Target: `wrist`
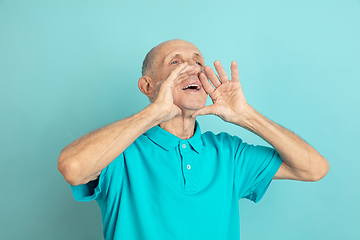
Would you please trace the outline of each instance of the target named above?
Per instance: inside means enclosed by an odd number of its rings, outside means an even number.
[[[268,119],[260,113],[253,108],[250,105],[248,111],[244,115],[241,121],[241,125],[237,124],[248,130],[256,134],[266,140],[268,136],[265,136],[267,132],[268,132],[274,128],[274,124]]]
[[[236,120],[235,124],[240,126],[248,130],[253,131],[255,127],[257,119],[261,116],[260,115],[252,106],[248,105],[245,111],[240,115],[236,118]]]
[[[164,110],[161,106],[161,105],[155,102],[153,102],[147,106],[144,110],[145,114],[145,116],[149,117],[149,118],[154,126],[158,125],[163,122],[165,121],[166,115]]]

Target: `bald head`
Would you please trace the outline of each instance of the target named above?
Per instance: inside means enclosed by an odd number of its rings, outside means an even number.
[[[153,47],[147,54],[143,62],[142,69],[142,76],[149,75],[152,68],[154,64],[156,55],[157,55],[157,49],[156,51],[157,46],[155,47]]]
[[[142,69],[142,76],[149,75],[153,75],[155,74],[155,70],[154,66],[156,65],[156,62],[160,56],[159,55],[161,49],[167,46],[183,42],[183,43],[187,43],[195,46],[195,45],[187,41],[179,39],[172,39],[174,40],[169,40],[161,43],[151,49],[147,54],[143,62]]]

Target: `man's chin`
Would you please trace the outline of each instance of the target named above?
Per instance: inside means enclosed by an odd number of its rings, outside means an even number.
[[[183,98],[175,100],[175,104],[181,109],[183,113],[187,113],[185,115],[191,114],[200,109],[204,107],[206,103],[206,99],[204,98],[194,98],[190,97],[186,98],[183,97]]]
[[[200,105],[196,106],[193,105],[189,106],[183,106],[179,108],[181,109],[183,113],[186,113],[186,115],[190,115],[190,116],[195,112],[198,110],[199,110],[205,106],[206,105]]]

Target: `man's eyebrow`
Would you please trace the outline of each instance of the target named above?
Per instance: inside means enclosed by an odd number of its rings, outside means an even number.
[[[162,61],[162,65],[165,61],[165,59],[172,59],[180,56],[183,54],[176,53],[178,54],[167,56],[165,56]],[[203,59],[203,56],[199,53],[194,53],[192,54],[198,57]]]
[[[172,59],[181,55],[182,54],[174,54],[176,55],[164,56],[164,57],[162,61],[162,65],[163,63],[164,65],[165,59]]]
[[[204,58],[201,53],[194,53],[194,55],[198,58],[204,63],[205,59],[204,61]]]
[[[172,56],[174,55],[167,56],[165,55],[162,60],[162,63],[166,62],[165,61],[165,59],[170,58],[170,59],[174,58],[174,57],[179,55],[180,54],[175,54],[177,55]]]
[[[203,56],[202,55],[198,53],[194,53],[194,55],[199,56],[197,57],[203,58]]]

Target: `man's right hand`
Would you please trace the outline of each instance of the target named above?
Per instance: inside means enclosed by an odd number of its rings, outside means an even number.
[[[188,66],[187,62],[178,65],[169,75],[165,80],[157,82],[155,86],[155,91],[154,98],[155,100],[150,105],[156,106],[159,111],[160,122],[165,122],[182,113],[182,110],[178,106],[174,104],[173,99],[173,90],[177,83],[179,83],[185,75],[191,73],[195,68],[192,66]]]
[[[161,123],[169,120],[182,113],[182,110],[174,104],[172,92],[175,86],[194,71],[194,67],[184,63],[175,68],[164,81],[159,81],[156,86],[152,103],[146,108],[140,112],[128,118],[116,122],[86,135],[65,147],[60,154],[58,162],[58,169],[63,175],[67,182],[75,186],[76,185],[84,184],[96,178],[104,168],[117,157],[142,134],[151,128]]]

